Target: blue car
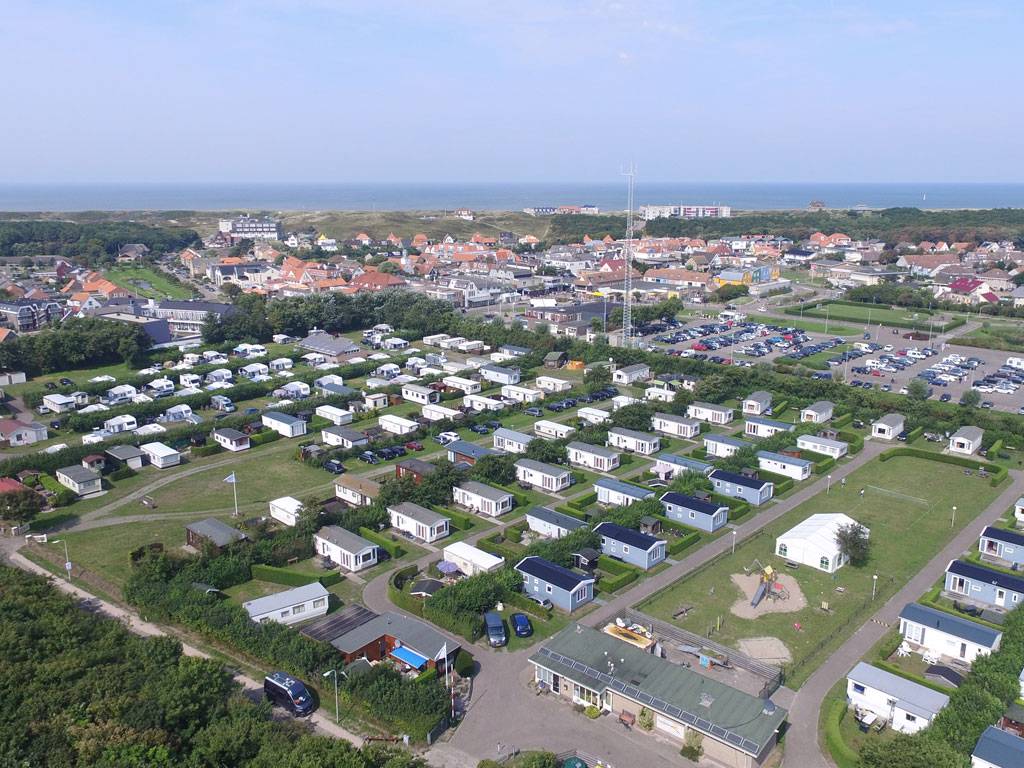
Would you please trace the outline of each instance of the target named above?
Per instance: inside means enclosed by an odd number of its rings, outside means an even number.
[[[514,632],[517,637],[528,637],[532,635],[533,631],[532,625],[528,617],[522,613],[514,613],[509,617],[509,621],[512,627]]]

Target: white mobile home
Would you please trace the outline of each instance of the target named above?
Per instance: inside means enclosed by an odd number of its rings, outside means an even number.
[[[615,479],[611,478],[600,478],[593,485],[599,503],[608,506],[629,506],[635,502],[651,498],[655,495],[653,490]]]
[[[431,404],[429,405],[424,405],[421,410],[421,415],[426,419],[430,421],[456,420],[462,417],[462,411],[437,404]]]
[[[746,420],[744,426],[744,434],[751,437],[758,438],[764,438],[771,437],[781,432],[791,432],[795,430],[795,425],[788,423],[761,417],[749,416]]]
[[[413,433],[419,428],[419,424],[415,421],[391,414],[386,414],[379,417],[378,422],[380,428],[387,432],[399,435],[404,435]]]
[[[445,561],[455,564],[461,573],[468,577],[484,573],[492,572],[501,568],[505,562],[504,558],[496,556],[475,547],[465,542],[455,542],[446,546],[442,552]]]
[[[546,392],[556,393],[568,391],[572,389],[572,383],[566,380],[549,376],[538,376],[534,383],[536,388]]]
[[[360,536],[336,525],[323,526],[314,536],[314,547],[317,554],[342,568],[351,572],[357,572],[374,565],[378,562],[378,547]]]
[[[368,445],[369,439],[365,433],[351,427],[345,426],[333,426],[322,429],[321,434],[321,439],[326,445],[335,446],[339,446],[346,449]]]
[[[620,460],[620,453],[606,447],[593,445],[577,441],[572,441],[567,446],[568,461],[573,465],[581,466],[601,472],[610,472],[619,466]]]
[[[700,420],[661,412],[654,414],[651,420],[651,428],[655,431],[668,435],[688,439],[692,439],[698,436],[700,432]]]
[[[904,431],[905,425],[905,417],[898,413],[889,413],[871,423],[871,435],[875,438],[887,440],[894,440]]]
[[[610,421],[612,414],[608,411],[591,407],[582,407],[577,412],[578,418],[590,424],[601,424]]]
[[[227,450],[233,452],[238,452],[250,449],[250,441],[249,436],[237,430],[230,428],[218,428],[213,430],[211,434],[214,441]]]
[[[802,435],[797,438],[797,446],[800,450],[804,450],[838,459],[847,454],[849,447],[846,442],[837,440],[810,435]]]
[[[482,395],[475,394],[473,395],[465,395],[463,398],[463,406],[478,412],[491,411],[499,411],[504,409],[507,405],[502,401],[490,398]]]
[[[493,517],[497,517],[511,510],[514,504],[514,495],[507,491],[489,486],[475,481],[467,481],[452,489],[454,503],[473,511]]]
[[[521,376],[520,369],[503,367],[492,364],[488,364],[481,367],[479,371],[482,377],[486,380],[499,385],[514,385],[519,383]]]
[[[147,458],[150,464],[158,468],[168,468],[180,464],[181,459],[181,455],[178,451],[163,443],[159,442],[153,442],[140,445],[139,448]]]
[[[439,403],[441,395],[439,391],[427,387],[414,384],[407,384],[402,387],[401,393],[403,398],[407,401],[423,405]]]
[[[727,435],[722,435],[710,433],[703,436],[703,445],[708,456],[723,458],[731,457],[741,450],[753,446],[752,443]]]
[[[251,620],[257,623],[263,623],[271,621],[284,624],[291,624],[325,615],[328,609],[329,593],[317,580],[309,584],[242,603],[243,607],[248,613]]]
[[[518,482],[531,485],[546,491],[561,491],[570,486],[572,482],[571,473],[567,468],[556,466],[529,459],[521,459],[515,462],[516,473]]]
[[[264,426],[278,433],[287,438],[292,438],[302,436],[306,434],[306,422],[300,418],[285,413],[269,411],[262,414],[261,421]]]
[[[292,527],[296,525],[303,510],[303,506],[302,502],[295,498],[290,496],[286,496],[269,501],[269,506],[270,516],[285,525]]]
[[[733,409],[728,407],[702,402],[695,402],[688,406],[687,411],[687,415],[692,418],[714,424],[722,425],[727,424],[733,420]]]
[[[825,423],[833,418],[834,404],[829,401],[818,401],[800,410],[800,421],[804,423]]]
[[[583,520],[550,509],[546,507],[537,506],[530,508],[526,515],[526,520],[530,530],[547,538],[561,538],[578,529],[587,525]]]
[[[939,712],[945,707],[949,700],[947,695],[860,661],[847,676],[847,699],[849,704],[871,713],[885,722],[894,730],[905,733],[914,733],[928,726]]]
[[[533,426],[535,435],[548,439],[564,439],[575,433],[576,429],[568,425],[543,419],[535,422]]]
[[[807,480],[811,475],[813,467],[813,462],[801,458],[789,456],[785,454],[760,450],[757,454],[760,470],[785,476],[797,481]]]
[[[614,371],[612,375],[612,381],[616,384],[628,385],[640,381],[645,381],[650,378],[650,366],[640,363],[622,367]]]
[[[525,452],[530,442],[537,438],[533,436],[509,429],[505,428],[498,428],[493,434],[493,447],[498,450],[516,454]]]
[[[607,439],[607,445],[619,449],[644,455],[650,455],[660,450],[660,440],[658,436],[619,427],[614,427],[608,430]]]
[[[330,405],[320,405],[315,410],[315,415],[319,416],[326,419],[336,426],[346,425],[353,421],[354,415],[351,411],[346,410]]]
[[[668,403],[673,401],[675,397],[675,391],[666,386],[650,386],[645,389],[645,399],[652,402],[663,402]]]
[[[390,518],[391,525],[398,530],[409,534],[419,540],[429,543],[449,535],[449,518],[412,502],[401,502],[387,508]]]
[[[978,656],[985,655],[999,649],[1002,635],[1000,631],[959,616],[915,603],[908,603],[899,614],[899,631],[913,650],[940,658],[947,658],[971,664]]]
[[[544,392],[538,389],[533,389],[516,385],[506,385],[501,388],[501,396],[519,403],[533,403],[544,399]]]
[[[948,449],[952,453],[969,456],[975,454],[981,447],[984,433],[981,428],[974,426],[964,426],[955,432],[949,439]]]
[[[742,401],[742,413],[746,416],[759,416],[771,411],[772,397],[772,393],[765,391],[755,391]]]

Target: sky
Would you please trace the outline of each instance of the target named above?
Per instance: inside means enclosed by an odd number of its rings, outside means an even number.
[[[514,0],[67,0],[4,0],[0,20],[0,66],[4,111],[0,116],[0,182],[302,182],[456,182],[617,181],[620,168],[631,160],[647,181],[935,181],[1024,182],[1024,102],[1019,98],[1020,52],[1024,18],[1019,1],[687,0]]]

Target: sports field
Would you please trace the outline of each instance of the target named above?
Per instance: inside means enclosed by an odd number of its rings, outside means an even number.
[[[894,309],[887,306],[869,305],[826,304],[818,308],[805,308],[802,316],[854,322],[869,325],[896,323],[927,323],[933,315],[926,310]]]
[[[966,477],[960,467],[913,457],[897,457],[885,462],[874,460],[850,475],[845,487],[836,485],[794,509],[766,528],[764,534],[737,548],[735,555],[728,555],[648,599],[638,607],[645,612],[693,631],[734,647],[748,638],[776,638],[782,641],[793,660],[787,667],[787,685],[798,687],[825,658],[879,606],[921,569],[960,529],[968,525],[1000,492],[981,477]],[[844,513],[870,529],[871,551],[869,562],[863,567],[844,566],[833,576],[803,565],[793,571],[774,552],[775,538],[815,513]],[[795,580],[807,606],[791,612],[781,600],[773,614],[765,611],[752,618],[740,618],[729,608],[744,598],[733,577],[742,577],[758,565],[770,565]],[[871,600],[873,574],[878,576],[876,600]],[[673,620],[673,615],[689,605],[686,616]],[[957,507],[955,524],[951,525],[953,505]]]

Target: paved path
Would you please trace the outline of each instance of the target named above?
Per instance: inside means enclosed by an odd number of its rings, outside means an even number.
[[[715,556],[732,548],[733,534],[727,534],[703,546],[668,569],[642,581],[638,586],[611,600],[597,610],[587,615],[586,623],[596,626],[600,626],[619,615],[627,608],[640,602],[655,592],[679,579],[683,575],[699,568]],[[828,480],[823,476],[812,482],[804,482],[795,493],[765,510],[754,514],[751,518],[736,528],[737,543],[741,542],[801,504],[825,490]],[[847,463],[838,465],[831,470],[832,483],[836,483],[887,449],[892,448],[892,444],[876,441],[866,441],[862,450]]]
[[[170,634],[155,624],[143,620],[134,613],[100,599],[65,580],[54,578],[50,572],[15,551],[7,554],[7,560],[14,566],[49,578],[52,584],[63,591],[82,599],[87,599],[99,606],[99,612],[107,617],[122,621],[130,631],[136,634],[149,637],[169,635]],[[362,746],[364,739],[334,723],[324,711],[317,711],[308,719],[315,729],[326,735],[347,740],[358,746]],[[233,678],[247,690],[262,696],[263,684],[246,675],[237,672]],[[210,658],[209,654],[182,642],[183,653],[192,657]]]
[[[955,536],[953,540],[879,610],[872,618],[867,621],[815,671],[799,690],[789,713],[790,730],[786,738],[786,764],[800,768],[824,768],[832,764],[824,747],[818,743],[819,713],[826,693],[889,631],[888,627],[896,624],[899,612],[906,603],[915,601],[928,591],[945,570],[948,563],[966,550],[975,549],[979,531],[985,524],[990,524],[1002,516],[1024,492],[1024,472],[1011,472],[1012,484],[976,518]]]

